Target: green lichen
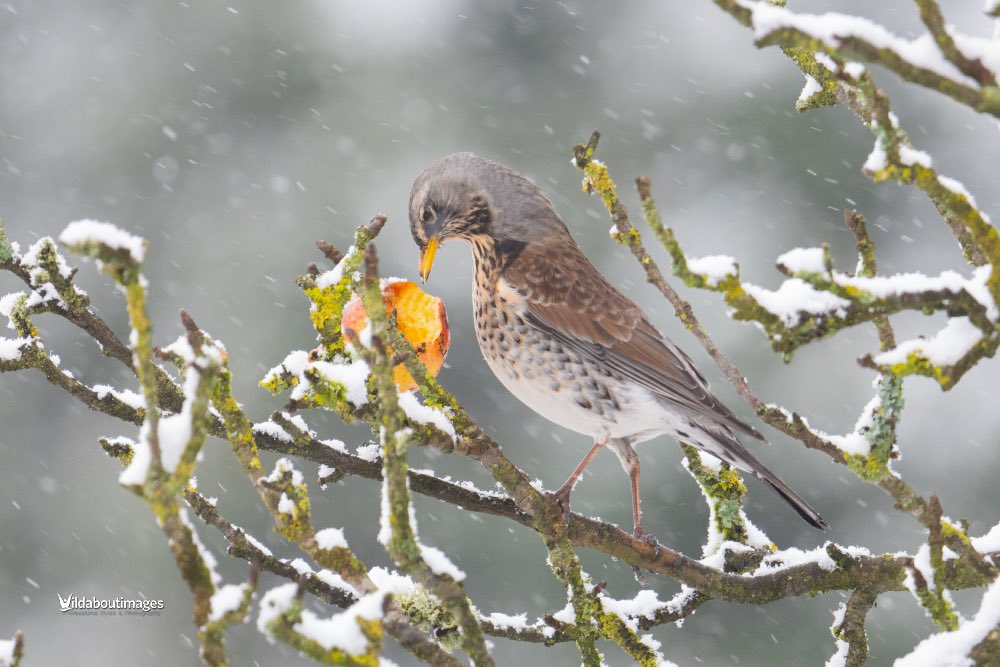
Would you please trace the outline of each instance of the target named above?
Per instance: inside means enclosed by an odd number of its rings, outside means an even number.
[[[747,490],[737,471],[723,462],[719,471],[704,465],[697,450],[689,445],[682,445],[689,472],[694,477],[705,494],[712,508],[716,528],[724,540],[746,543],[748,539],[748,533],[742,513],[742,499]]]
[[[261,476],[263,468],[258,455],[257,445],[251,428],[239,405],[231,393],[231,375],[227,366],[219,369],[219,379],[215,386],[212,399],[212,405],[221,413],[226,429],[227,437],[234,453],[241,464],[245,474],[255,481]]]
[[[957,540],[966,545],[971,545],[970,539],[966,531],[953,525],[947,521],[941,521],[941,532],[946,541]]]
[[[784,49],[784,52],[796,62],[803,73],[811,77],[820,85],[820,89],[805,99],[796,100],[795,109],[800,112],[827,106],[833,106],[838,103],[837,94],[841,86],[840,82],[825,69],[815,58],[816,50],[798,47]]]
[[[405,593],[395,593],[394,599],[405,614],[418,627],[434,636],[446,650],[453,651],[461,646],[461,636],[459,626],[453,615],[442,605],[423,586],[418,586]]]
[[[940,590],[932,591],[925,587],[915,589],[915,594],[919,601],[933,621],[944,630],[953,631],[958,628],[958,617]]]
[[[892,364],[886,367],[894,374],[902,376],[907,375],[916,374],[933,377],[940,383],[944,384],[949,382],[942,368],[934,366],[920,351],[909,353],[906,361],[901,363]]]
[[[273,395],[277,395],[286,391],[289,391],[298,385],[299,381],[298,377],[282,369],[282,372],[267,376],[259,382],[259,386],[267,390]]]
[[[893,456],[896,440],[896,427],[905,402],[902,389],[902,376],[894,373],[884,373],[878,379],[878,391],[879,403],[874,409],[872,415],[872,423],[864,434],[870,445],[870,452],[866,455],[844,453],[844,459],[849,468],[864,480],[876,483],[891,473],[888,467],[889,462]]]
[[[323,345],[332,352],[339,353],[344,351],[344,344],[341,329],[341,320],[344,309],[353,292],[350,277],[343,277],[339,283],[326,287],[309,287],[303,290],[312,303],[310,310],[310,319]]]
[[[616,643],[635,660],[637,664],[643,667],[656,667],[662,663],[654,650],[641,641],[640,637],[616,614],[602,612],[597,615],[596,620],[601,636]]]
[[[299,543],[313,536],[314,532],[311,524],[310,513],[310,503],[308,495],[308,486],[304,483],[296,485],[293,481],[295,473],[291,467],[286,467],[280,471],[276,478],[272,477],[261,481],[273,495],[275,508],[274,514],[275,522],[275,530],[292,542]],[[284,511],[278,507],[278,501],[290,500],[292,504],[292,512]]]
[[[116,459],[122,464],[123,468],[127,468],[131,463],[134,456],[134,451],[132,447],[126,444],[106,438],[99,438],[98,441],[104,451],[110,456]]]
[[[876,459],[872,457],[858,454],[844,453],[844,458],[846,465],[862,479],[873,483],[877,482],[889,474],[889,470],[887,466]]]
[[[336,547],[328,549],[317,548],[310,553],[318,564],[323,568],[339,573],[349,581],[362,580],[367,574],[367,569],[364,565],[353,553],[348,547]]]
[[[1000,87],[993,85],[989,86],[985,86],[981,87],[982,103],[976,110],[991,114],[995,116],[1000,116]],[[997,9],[993,9],[993,16],[1000,18],[1000,4]]]
[[[354,243],[338,264],[339,280],[335,283],[323,287],[317,286],[314,276],[301,276],[297,282],[311,302],[310,318],[321,342],[330,356],[345,353],[345,346],[341,329],[341,321],[344,309],[354,293],[364,256],[364,249],[373,239],[378,232],[367,226],[359,226],[355,232]]]
[[[32,338],[39,336],[39,330],[35,327],[30,318],[31,311],[27,306],[27,295],[22,293],[17,299],[11,311],[10,320],[18,336]]]
[[[599,161],[591,159],[587,161],[586,165],[583,169],[585,176],[582,187],[585,192],[596,192],[601,198],[606,208],[610,211],[614,208],[618,201],[617,190],[615,183],[610,177],[607,166]],[[633,228],[629,232],[639,235]],[[628,239],[618,241],[627,244]]]

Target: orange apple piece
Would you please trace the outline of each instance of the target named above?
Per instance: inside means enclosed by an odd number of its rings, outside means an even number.
[[[426,293],[416,284],[410,281],[383,281],[382,293],[388,316],[395,311],[398,329],[413,348],[432,376],[436,376],[443,365],[450,343],[450,332],[443,300]],[[368,315],[360,298],[354,295],[344,309],[341,321],[341,330],[351,337],[351,343],[357,344],[355,337],[359,337],[368,325]],[[418,386],[402,363],[393,368],[393,377],[399,391],[411,391]]]

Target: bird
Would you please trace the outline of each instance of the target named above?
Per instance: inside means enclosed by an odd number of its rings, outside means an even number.
[[[424,169],[412,184],[408,210],[411,234],[419,250],[420,281],[427,283],[438,248],[449,240],[462,239],[471,244],[474,265],[473,294],[474,325],[479,346],[486,363],[509,392],[541,416],[558,425],[593,438],[595,444],[555,494],[568,516],[571,491],[588,465],[605,446],[616,455],[631,482],[634,537],[656,542],[643,526],[640,502],[640,464],[634,445],[664,434],[707,453],[769,484],[809,525],[825,531],[829,526],[819,513],[767,468],[740,442],[737,433],[767,442],[762,434],[739,418],[713,395],[703,374],[679,347],[660,333],[643,310],[608,281],[583,253],[549,199],[533,181],[508,167],[466,151],[442,157]]]

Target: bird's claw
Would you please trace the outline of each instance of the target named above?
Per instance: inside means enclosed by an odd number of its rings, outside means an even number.
[[[635,525],[633,532],[633,537],[638,540],[642,541],[654,548],[654,557],[657,558],[661,555],[661,548],[656,536],[652,533],[645,531],[641,525]]]
[[[662,553],[660,545],[655,535],[644,530],[640,523],[634,527],[633,533],[633,537],[638,540],[642,541],[654,548],[654,558],[658,558]],[[634,578],[639,585],[645,587],[647,584],[644,574],[639,566],[634,566],[633,569]]]
[[[571,523],[572,517],[572,512],[570,504],[570,493],[572,489],[564,487],[553,493],[554,498],[559,506],[563,511],[563,520],[565,525],[567,526]]]

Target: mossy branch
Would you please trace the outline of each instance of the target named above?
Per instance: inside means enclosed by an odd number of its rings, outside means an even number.
[[[869,160],[865,170],[876,182],[891,179],[916,185],[929,197],[959,241],[966,259],[974,266],[992,265],[989,287],[994,300],[1000,304],[1000,235],[976,206],[971,196],[956,180],[938,175],[926,155],[914,150],[908,137],[890,113],[888,97],[876,87],[873,75],[863,67],[845,67],[846,60],[875,62],[895,71],[909,81],[932,88],[985,113],[1000,114],[1000,90],[996,83],[996,73],[987,69],[980,60],[965,56],[955,47],[953,35],[941,26],[940,10],[932,0],[919,0],[921,15],[942,52],[957,68],[982,84],[975,87],[957,83],[949,78],[913,65],[890,48],[879,49],[857,35],[841,34],[824,43],[799,30],[789,27],[776,29],[758,41],[758,45],[779,44],[805,74],[814,78],[828,97],[832,95],[860,118],[876,136],[876,152],[885,153],[881,159]],[[754,3],[752,7],[734,0],[713,0],[746,27],[754,27],[754,11],[781,15],[778,23],[794,21],[795,14],[783,9],[766,7],[767,3]],[[825,53],[837,66],[833,71],[818,63],[815,56],[816,52]]]
[[[717,469],[706,465],[697,449],[689,445],[681,444],[685,459],[685,467],[698,483],[710,506],[710,530],[716,531],[721,542],[735,542],[746,545],[748,538],[748,532],[742,509],[742,499],[746,492],[746,488],[737,472],[723,461]]]
[[[104,271],[125,290],[127,308],[132,330],[134,368],[143,391],[145,405],[142,433],[137,448],[148,448],[148,454],[134,454],[126,474],[136,465],[136,474],[123,481],[144,500],[156,516],[167,538],[177,566],[194,597],[193,618],[198,631],[202,657],[206,664],[220,667],[227,664],[222,625],[210,626],[211,600],[216,590],[216,576],[203,556],[193,529],[183,515],[177,501],[177,495],[193,471],[194,458],[203,441],[207,427],[207,397],[211,384],[202,376],[191,399],[191,411],[174,418],[188,420],[186,427],[191,435],[180,445],[184,448],[176,471],[168,470],[164,463],[161,441],[156,367],[153,360],[152,325],[147,313],[145,283],[140,273],[140,262],[134,253],[105,241],[105,235],[96,234],[91,238],[83,238],[71,246],[76,251],[98,259]]]
[[[842,657],[845,667],[863,667],[867,662],[869,648],[865,625],[866,616],[875,605],[878,593],[867,588],[859,588],[852,593],[847,603],[838,610],[837,614],[840,619],[830,630],[837,641],[838,651],[838,657]]]
[[[387,507],[383,507],[383,531],[388,530],[388,534],[380,534],[388,552],[404,572],[410,574],[437,596],[456,619],[462,631],[462,646],[476,665],[492,666],[494,662],[489,654],[480,624],[462,585],[454,572],[432,568],[426,560],[410,517],[412,508],[407,480],[406,452],[411,435],[406,429],[406,421],[397,402],[397,391],[392,371],[394,364],[388,355],[385,340],[387,321],[381,290],[374,245],[368,245],[364,252],[364,276],[362,296],[371,324],[374,385],[379,399],[380,419],[378,425],[381,440],[384,472],[383,493]]]
[[[880,65],[894,72],[904,80],[939,92],[977,111],[1000,117],[1000,95],[994,74],[980,62],[962,54],[941,25],[935,25],[935,20],[941,22],[940,11],[932,0],[918,0],[921,13],[943,55],[974,81],[957,80],[912,62],[892,44],[876,43],[868,38],[868,34],[876,32],[888,35],[888,30],[870,23],[860,27],[860,21],[845,26],[834,35],[819,37],[795,26],[799,17],[815,19],[817,24],[837,20],[833,15],[827,17],[795,13],[767,2],[748,3],[737,0],[714,0],[715,4],[731,15],[742,24],[758,30],[755,43],[758,47],[777,45],[786,48],[814,52]]]

